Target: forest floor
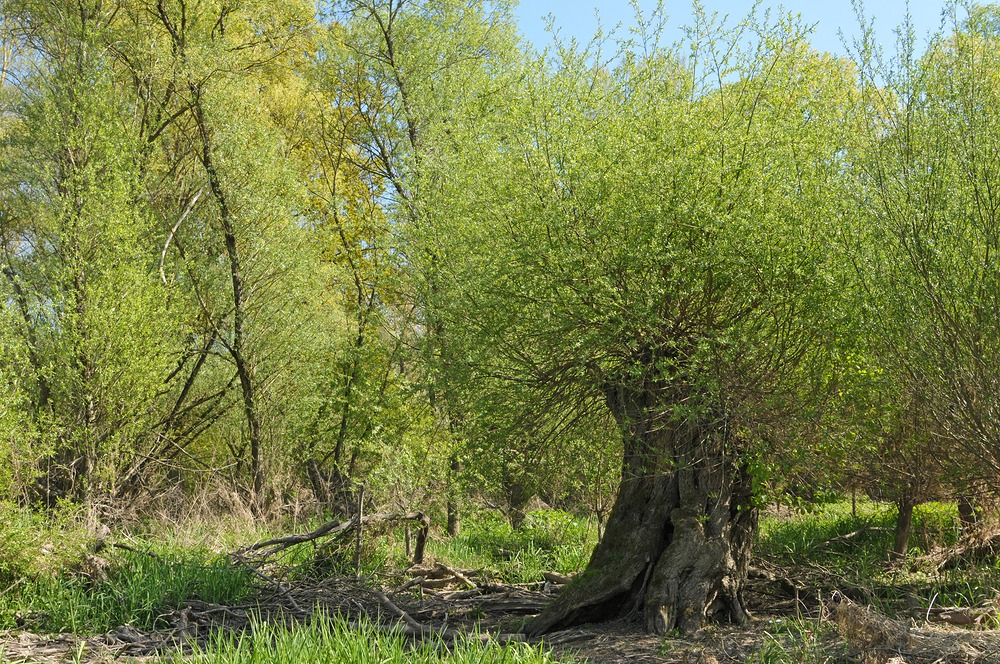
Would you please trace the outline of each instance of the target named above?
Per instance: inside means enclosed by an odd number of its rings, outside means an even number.
[[[159,610],[152,621],[128,621],[102,633],[92,629],[44,634],[32,627],[32,610],[17,614],[24,627],[0,632],[0,661],[19,662],[230,662],[301,661],[284,649],[263,657],[260,644],[238,644],[250,634],[262,634],[269,645],[279,641],[278,633],[294,634],[334,620],[348,633],[366,632],[374,639],[365,656],[342,655],[342,661],[446,661],[428,653],[465,652],[453,661],[629,663],[676,662],[709,664],[730,662],[775,663],[879,662],[887,664],[957,662],[1000,663],[1000,595],[995,558],[978,560],[976,569],[921,571],[921,562],[938,553],[916,549],[904,563],[887,563],[881,551],[886,529],[877,515],[824,528],[815,526],[825,517],[814,515],[778,517],[765,527],[746,596],[753,618],[746,626],[712,625],[693,635],[648,636],[635,618],[564,630],[525,645],[519,629],[558,593],[569,577],[561,573],[544,573],[544,581],[525,581],[484,568],[463,567],[443,556],[455,549],[430,549],[427,564],[399,569],[392,574],[297,576],[274,561],[254,561],[256,591],[238,602],[212,602],[190,597]],[[401,659],[376,658],[383,636],[422,650],[411,658],[402,650]],[[499,643],[523,648],[516,657],[508,658]],[[225,656],[227,650],[246,654]]]
[[[410,640],[433,639],[443,648],[462,639],[473,641],[517,639],[517,629],[559,591],[555,588],[528,588],[485,584],[480,589],[382,593],[353,579],[329,579],[322,582],[292,585],[243,605],[225,606],[191,601],[163,616],[170,627],[147,631],[124,626],[100,636],[8,632],[0,638],[3,660],[14,662],[134,662],[206,660],[190,654],[210,652],[213,636],[220,631],[243,632],[267,624],[284,629],[337,614],[351,626],[365,620],[378,629],[403,634]],[[769,579],[757,574],[748,594],[755,615],[748,626],[711,626],[692,636],[661,638],[644,633],[637,621],[625,619],[609,623],[587,625],[550,634],[539,643],[559,660],[601,664],[768,662],[884,662],[888,664],[956,662],[1000,662],[1000,632],[931,625],[922,620],[896,621],[844,596],[826,595],[821,588],[802,588],[797,595],[782,577]]]

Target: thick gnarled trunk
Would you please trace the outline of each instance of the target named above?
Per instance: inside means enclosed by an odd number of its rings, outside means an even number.
[[[656,416],[665,411],[654,392],[627,395],[620,389],[608,399],[626,438],[622,483],[604,535],[582,576],[525,628],[529,634],[537,635],[578,624],[627,616],[641,617],[648,631],[659,634],[675,630],[690,633],[711,621],[743,623],[747,617],[742,597],[750,559],[750,549],[757,522],[757,512],[752,503],[751,481],[736,455],[725,418],[714,415],[693,418],[676,415]]]

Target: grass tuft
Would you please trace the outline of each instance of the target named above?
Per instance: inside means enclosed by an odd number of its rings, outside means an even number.
[[[0,629],[20,627],[39,632],[103,633],[125,623],[144,630],[164,627],[162,613],[193,599],[222,604],[238,604],[251,595],[254,589],[252,576],[247,572],[232,566],[226,558],[214,554],[190,552],[153,557],[140,553],[127,552],[113,556],[105,578],[97,580],[75,574],[43,575],[23,580],[0,597]]]
[[[177,664],[325,664],[329,662],[350,662],[354,664],[391,664],[395,663],[422,664],[548,664],[574,661],[566,658],[557,659],[541,647],[518,643],[505,645],[471,639],[448,645],[438,640],[414,641],[397,631],[386,631],[366,622],[351,624],[339,616],[331,618],[318,610],[311,620],[291,628],[264,622],[255,622],[249,631],[242,633],[217,633],[205,648],[196,648],[191,655],[176,653],[171,661]]]
[[[749,664],[825,664],[843,660],[844,655],[842,645],[833,626],[827,622],[813,620],[776,618],[770,621],[756,652],[747,660]]]

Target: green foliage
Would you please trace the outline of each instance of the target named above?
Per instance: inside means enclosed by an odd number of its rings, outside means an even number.
[[[0,0],[0,35],[7,72],[0,87],[0,497],[51,509],[48,518],[0,506],[0,579],[7,625],[21,608],[40,626],[93,630],[117,620],[155,625],[155,611],[193,597],[237,597],[248,591],[247,578],[207,554],[114,555],[109,579],[86,581],[77,566],[85,558],[78,520],[60,502],[133,507],[169,484],[188,491],[224,485],[273,514],[342,512],[361,483],[378,509],[423,509],[439,523],[464,501],[495,505],[508,519],[478,513],[458,537],[432,543],[432,553],[462,566],[492,568],[503,580],[534,581],[542,569],[571,573],[584,566],[595,539],[589,524],[561,511],[524,513],[535,495],[559,508],[606,517],[623,468],[642,455],[674,472],[682,437],[667,433],[679,422],[698,423],[720,464],[746,465],[756,490],[806,508],[847,487],[886,501],[948,500],[997,482],[1000,397],[1000,201],[1000,11],[967,3],[949,3],[945,27],[921,55],[904,24],[896,57],[884,57],[863,37],[853,63],[811,50],[806,28],[788,16],[752,14],[730,27],[696,6],[684,43],[663,47],[664,26],[651,19],[635,35],[580,44],[555,42],[543,55],[519,45],[510,2],[337,0],[322,21],[308,1],[164,3],[151,13],[145,3]],[[761,527],[760,554],[790,565],[807,558],[859,581],[885,576],[894,510],[862,501],[856,518],[840,503]],[[958,537],[953,509],[943,503],[918,506],[909,548],[916,555]],[[927,580],[942,596],[967,601],[988,596],[993,570],[960,570]],[[366,537],[361,568],[370,573],[396,561],[399,536]],[[352,542],[310,559],[309,573],[354,573]],[[807,637],[787,634],[760,661],[778,661]]]
[[[816,506],[789,516],[768,516],[762,519],[756,546],[759,555],[789,565],[808,559],[849,572],[852,567],[869,570],[884,566],[893,541],[893,530],[896,518],[896,508],[889,504],[862,499],[857,501],[855,514],[848,499]],[[913,554],[924,554],[937,547],[954,545],[961,531],[957,510],[952,503],[925,503],[914,508],[911,544]]]
[[[993,381],[1000,354],[996,330],[998,274],[994,256],[998,237],[993,193],[997,185],[1000,86],[996,85],[997,36],[991,16],[996,12],[968,2],[948,3],[941,33],[934,35],[921,55],[910,26],[903,24],[895,57],[885,57],[869,39],[860,44],[857,55],[862,101],[856,111],[860,130],[852,142],[855,158],[850,169],[850,191],[859,206],[846,217],[843,244],[850,249],[857,287],[850,289],[860,307],[853,320],[868,327],[862,338],[872,365],[887,374],[873,398],[859,401],[876,403],[876,422],[907,411],[917,401],[917,416],[925,419],[903,442],[911,448],[929,447],[920,432],[947,451],[931,448],[929,455],[944,466],[943,482],[961,490],[977,479],[994,482],[995,463],[983,479],[972,477],[979,458],[993,458],[996,437],[990,432],[994,418],[985,416],[998,396]]]
[[[366,622],[350,624],[340,616],[332,617],[318,610],[310,620],[288,627],[258,621],[247,633],[217,633],[205,648],[196,647],[192,656],[178,653],[167,661],[223,664],[274,664],[345,662],[364,664],[414,663],[419,664],[544,664],[575,661],[571,658],[557,658],[547,653],[543,647],[517,643],[504,646],[491,642],[483,643],[472,637],[448,646],[432,639],[413,642],[398,631],[386,631]]]
[[[124,131],[135,108],[127,90],[118,86],[100,43],[109,37],[107,27],[86,12],[61,12],[58,6],[4,2],[5,30],[36,29],[36,40],[17,46],[25,75],[18,83],[20,95],[5,113],[0,174],[5,192],[1,198],[0,258],[3,268],[4,319],[12,324],[13,339],[2,345],[6,363],[18,376],[25,433],[21,433],[17,490],[24,492],[38,473],[46,476],[43,499],[51,506],[58,497],[84,498],[91,490],[106,494],[135,457],[148,427],[157,419],[151,408],[173,361],[169,347],[180,333],[167,289],[156,277],[149,250],[156,232],[156,217],[142,194],[143,143],[132,131]]]
[[[824,664],[841,661],[845,649],[837,637],[835,627],[828,622],[807,620],[800,618],[777,618],[769,621],[761,643],[754,654],[747,660],[748,664]]]
[[[66,573],[81,562],[92,540],[79,520],[78,511],[68,506],[43,514],[20,508],[8,502],[0,502],[0,587],[15,589],[26,580],[42,578],[52,578]]]
[[[827,241],[836,224],[839,163],[855,86],[847,64],[810,50],[802,27],[789,20],[747,19],[731,30],[700,13],[684,46],[661,46],[655,28],[607,55],[600,40],[589,49],[558,43],[545,56],[527,60],[505,86],[505,106],[471,124],[456,120],[424,189],[429,201],[427,222],[413,230],[412,240],[442,280],[427,293],[462,361],[453,363],[458,389],[472,416],[470,427],[500,488],[505,470],[536,466],[536,458],[573,436],[576,423],[592,434],[602,426],[619,428],[618,442],[610,435],[583,437],[592,456],[621,455],[636,460],[647,446],[663,444],[649,455],[666,466],[680,454],[681,437],[651,435],[685,421],[724,428],[728,446],[797,446],[795,421],[809,411],[809,369],[832,325],[824,306],[835,286]]]
[[[484,568],[496,574],[498,578],[506,582],[533,582],[542,581],[541,571],[551,571],[567,574],[578,572],[584,567],[596,542],[595,530],[591,522],[557,510],[529,512],[520,528],[515,530],[508,521],[493,513],[481,512],[467,520],[460,536],[440,541],[432,540],[428,547],[431,554],[452,564],[467,568]]]

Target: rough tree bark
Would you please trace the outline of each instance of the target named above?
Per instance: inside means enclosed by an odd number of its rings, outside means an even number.
[[[461,528],[461,514],[459,506],[459,495],[458,478],[462,470],[462,465],[456,452],[451,455],[450,460],[448,478],[447,522],[446,529],[449,536],[456,537],[460,534]]]
[[[911,498],[904,498],[897,501],[898,512],[896,524],[894,532],[894,542],[892,552],[893,557],[897,558],[901,558],[905,556],[908,550],[908,545],[911,528],[913,512],[916,503]]]
[[[666,399],[654,389],[637,391],[616,387],[608,391],[608,402],[626,438],[621,486],[604,535],[583,574],[524,630],[533,636],[578,624],[631,615],[641,616],[648,631],[659,634],[674,630],[691,633],[710,621],[742,623],[748,618],[741,599],[748,571],[752,539],[757,523],[757,512],[752,503],[751,480],[737,459],[724,417],[669,414],[671,404],[680,404],[680,394]]]

